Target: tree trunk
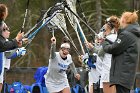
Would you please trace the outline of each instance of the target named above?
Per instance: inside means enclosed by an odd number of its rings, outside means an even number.
[[[100,30],[102,21],[102,17],[101,13],[102,15],[101,6],[101,0],[96,0],[96,9],[97,15],[96,16],[97,20],[97,24],[96,28],[97,34]]]

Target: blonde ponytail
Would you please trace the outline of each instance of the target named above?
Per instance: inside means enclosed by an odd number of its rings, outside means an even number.
[[[127,24],[131,24],[137,22],[138,20],[138,13],[137,15],[138,11],[133,11],[135,12],[124,12],[122,15],[122,16],[126,21]]]

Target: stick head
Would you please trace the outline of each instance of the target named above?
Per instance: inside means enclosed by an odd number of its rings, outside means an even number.
[[[50,24],[46,25],[47,30],[49,30],[51,32],[58,30],[58,27],[54,25],[54,26]]]
[[[47,12],[47,16],[50,17],[52,15],[54,14],[52,13],[58,12],[62,12],[60,11],[64,10],[64,7],[62,3],[56,3],[55,6],[49,8]]]

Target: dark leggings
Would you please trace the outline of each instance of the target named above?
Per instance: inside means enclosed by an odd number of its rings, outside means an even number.
[[[117,84],[116,87],[116,93],[130,93],[130,89],[129,89]]]

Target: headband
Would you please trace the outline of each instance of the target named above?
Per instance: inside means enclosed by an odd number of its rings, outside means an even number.
[[[70,44],[68,43],[63,43],[63,45],[62,43],[60,47],[63,48],[70,48]]]

